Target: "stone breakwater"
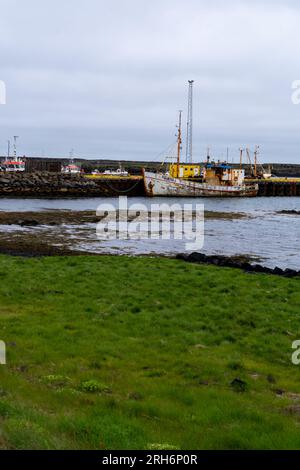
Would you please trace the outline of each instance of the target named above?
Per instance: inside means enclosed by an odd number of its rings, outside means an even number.
[[[142,179],[126,178],[115,179],[117,178],[89,179],[81,175],[68,175],[57,173],[46,173],[6,173],[0,174],[0,197],[79,197],[118,196],[116,195],[139,196],[144,194],[143,182]]]
[[[88,178],[83,175],[68,175],[59,173],[41,172],[36,172],[32,173],[0,173],[0,197],[87,197],[100,196],[104,197],[125,196],[145,196],[143,180],[141,176],[123,177]],[[258,196],[300,196],[300,182],[277,182],[259,181],[259,192]]]
[[[235,256],[231,257],[219,255],[208,256],[204,254],[195,252],[188,255],[186,254],[178,254],[175,258],[188,262],[208,264],[223,267],[238,268],[250,273],[262,273],[278,275],[288,277],[295,277],[300,276],[300,272],[292,269],[286,269],[284,270],[278,267],[273,268],[275,269],[270,268],[257,264],[251,264],[241,257]]]

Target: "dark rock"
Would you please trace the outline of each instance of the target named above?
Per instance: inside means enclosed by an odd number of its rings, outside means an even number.
[[[300,211],[294,210],[281,210],[283,211],[279,211],[278,213],[283,214],[300,215]]]
[[[299,275],[299,272],[296,271],[292,269],[285,269],[283,272],[283,276],[288,277],[294,277]]]
[[[176,257],[176,259],[181,260],[187,261],[188,259],[188,255],[184,254],[177,254]],[[95,220],[97,223],[99,219],[95,219]]]
[[[221,260],[220,259],[219,257],[211,257],[209,260],[210,264],[216,265],[217,266],[219,265]]]
[[[183,254],[177,254],[176,258],[190,262],[211,264],[217,266],[236,268],[242,269],[249,273],[261,273],[279,275],[289,277],[300,276],[300,271],[298,272],[294,270],[289,269],[283,270],[281,268],[277,267],[274,269],[263,266],[259,264],[254,265],[248,262],[243,261],[247,258],[244,257],[216,255],[209,256],[202,253],[194,252],[189,255]]]
[[[273,274],[273,272],[272,268],[264,267],[264,270],[265,274]]]
[[[218,262],[218,266],[220,266],[224,267],[228,266],[228,262],[226,258],[224,257],[220,257]]]
[[[273,274],[282,275],[284,271],[280,268],[279,267],[275,267],[273,271]]]
[[[276,382],[276,381],[273,375],[269,374],[268,373],[267,380],[268,382],[272,384],[275,384]]]
[[[239,378],[235,378],[231,383],[230,385],[232,389],[236,392],[241,393],[246,391],[247,389],[247,383],[243,380]]]
[[[254,266],[249,263],[243,263],[242,265],[242,269],[243,269],[248,272],[254,272],[255,270]]]
[[[241,261],[230,261],[229,263],[234,266],[231,266],[237,268],[242,269],[242,267],[245,263]]]
[[[258,264],[254,265],[253,267],[255,271],[255,272],[260,273],[264,273],[265,271],[265,267],[262,266]]]
[[[190,261],[199,262],[206,262],[207,260],[207,256],[201,253],[193,252],[188,256],[188,260]]]
[[[28,220],[30,219],[26,220],[26,219],[20,222],[21,227],[22,226],[33,226],[31,227],[37,226],[39,225],[38,221],[34,220]]]
[[[0,184],[9,184],[11,183],[11,179],[5,178],[1,177],[3,178],[0,178]]]

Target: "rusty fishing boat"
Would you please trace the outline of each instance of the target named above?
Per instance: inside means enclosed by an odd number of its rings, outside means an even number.
[[[241,153],[239,169],[225,162],[214,162],[210,160],[209,153],[205,164],[193,164],[192,153],[193,113],[193,80],[189,80],[188,107],[187,132],[186,143],[186,163],[181,163],[182,135],[182,111],[179,111],[179,120],[177,138],[177,161],[170,164],[166,172],[159,171],[155,173],[143,169],[143,176],[146,195],[151,197],[158,196],[201,197],[253,197],[257,196],[259,188],[257,184],[249,183],[245,182],[245,171],[242,167],[242,151]]]

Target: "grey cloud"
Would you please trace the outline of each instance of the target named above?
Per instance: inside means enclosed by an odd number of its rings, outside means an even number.
[[[0,79],[7,83],[7,105],[0,107],[0,154],[5,151],[7,137],[20,134],[20,151],[27,154],[66,155],[72,146],[78,156],[97,157],[152,159],[173,140],[178,109],[185,109],[187,96],[187,79],[195,78],[195,156],[202,158],[208,144],[214,149],[216,156],[222,156],[230,146],[232,156],[237,158],[239,146],[260,144],[264,161],[299,161],[299,147],[300,107],[291,104],[291,82],[300,78],[300,65],[296,55],[299,38],[300,7],[296,1],[238,0],[220,1],[216,0],[158,1],[85,0],[45,0],[41,2],[34,0],[2,0],[0,15],[0,50],[1,66]]]

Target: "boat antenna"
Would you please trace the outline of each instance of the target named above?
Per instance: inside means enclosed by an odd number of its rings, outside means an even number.
[[[179,169],[181,153],[182,137],[181,127],[182,123],[182,112],[180,109],[179,114],[178,132],[177,137],[177,178],[179,175]]]
[[[244,149],[242,148],[238,149],[240,150],[240,170],[242,169],[243,159],[243,155]]]
[[[210,154],[210,147],[207,147],[207,163],[211,162],[210,161],[210,157],[211,159]]]
[[[17,160],[17,139],[20,137],[18,136],[14,136],[14,158],[16,162]]]
[[[70,164],[74,164],[74,149],[72,148],[69,153],[70,160]]]
[[[192,152],[193,154],[193,88],[194,80],[189,80],[188,83],[189,83],[188,102],[188,112],[187,127],[186,148],[186,162],[188,163],[192,163],[193,159]]]
[[[248,147],[246,150],[247,156],[249,162],[251,174],[252,178],[254,175],[254,171],[250,155],[250,151]]]

